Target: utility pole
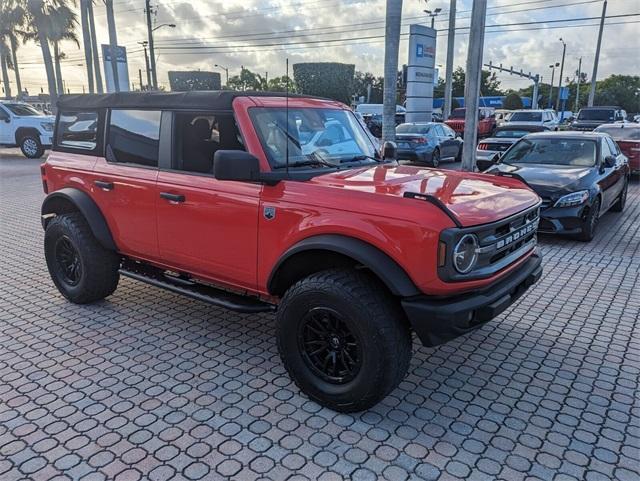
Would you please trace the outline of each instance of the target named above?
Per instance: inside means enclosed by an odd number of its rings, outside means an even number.
[[[563,72],[565,59],[566,49],[566,44],[562,38],[558,39],[563,43],[563,51],[561,65],[559,78],[558,93],[556,103],[556,112],[559,111],[560,103],[561,92],[563,76]]]
[[[91,93],[95,92],[94,86],[93,65],[91,39],[89,24],[87,0],[81,0],[80,3],[81,29],[82,27],[83,42],[85,58],[85,63],[87,71],[87,75],[89,91]]]
[[[145,0],[146,9],[145,9],[147,25],[148,33],[148,39],[150,62],[152,85],[153,90],[157,90],[157,80],[156,63],[154,47],[153,38],[153,34],[152,23],[151,18],[152,8],[150,4],[150,0]]]
[[[120,87],[118,71],[117,50],[117,37],[113,4],[113,0],[104,0],[107,12],[107,17],[109,37],[110,61],[115,92],[120,92]]]
[[[90,30],[91,35],[92,51],[97,93],[102,93],[104,92],[100,65],[100,61],[97,44],[95,23],[93,9],[93,5],[92,0],[87,0],[87,7]]]
[[[385,35],[384,70],[383,105],[383,118],[382,141],[395,141],[397,93],[398,65],[399,46],[401,26],[402,8],[402,0],[386,0]]]
[[[479,99],[482,74],[482,65],[486,16],[487,0],[475,0],[472,7],[468,54],[466,66],[465,95],[465,108],[466,106],[463,150],[462,157],[462,171],[476,171],[476,153],[477,131],[479,112]]]
[[[581,71],[582,57],[579,58],[578,77],[576,87],[576,97],[575,108],[575,112],[579,111],[580,90],[581,76]]]
[[[451,112],[452,96],[452,79],[455,43],[455,29],[456,7],[456,0],[450,0],[448,37],[447,51],[446,66],[446,73],[443,112],[443,119],[447,120]]]
[[[606,16],[607,0],[604,0],[602,13],[598,36],[597,45],[594,63],[592,76],[591,81],[591,87],[589,96],[588,101],[588,106],[592,107],[594,103],[595,94],[596,90],[596,83],[598,66],[600,54],[601,44],[603,34],[603,30]]]
[[[146,72],[147,80],[147,89],[150,89],[152,84],[151,83],[151,75],[149,62],[149,58],[147,50],[147,43],[148,42],[144,41],[142,42],[138,42],[139,44],[143,46],[145,59]]]
[[[551,78],[549,95],[548,104],[548,108],[551,109],[553,104],[553,87],[555,72],[555,68],[560,65],[557,61],[556,63],[549,66],[552,70],[552,74]]]

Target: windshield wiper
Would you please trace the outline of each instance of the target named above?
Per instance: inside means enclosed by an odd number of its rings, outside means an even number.
[[[309,159],[291,163],[290,162],[289,167],[312,166],[323,166],[333,168],[340,168],[335,164],[331,163],[314,152],[307,154]]]
[[[375,157],[364,154],[360,155],[358,155],[348,159],[341,159],[340,161],[341,165],[343,163],[360,161],[365,160],[373,160],[379,163],[383,161],[382,159],[379,159]]]

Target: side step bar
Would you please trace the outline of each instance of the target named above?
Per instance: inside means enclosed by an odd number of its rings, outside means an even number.
[[[119,272],[124,276],[195,299],[214,305],[239,312],[248,313],[271,312],[275,310],[275,305],[264,302],[252,297],[247,297],[205,285],[183,280],[178,278],[174,281],[160,269],[135,263],[124,263]]]

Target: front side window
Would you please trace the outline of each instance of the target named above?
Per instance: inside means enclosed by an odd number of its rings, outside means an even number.
[[[578,116],[578,120],[588,120],[601,121],[614,121],[614,115],[615,111],[610,109],[590,109],[586,110],[584,109],[579,112]]]
[[[40,116],[45,115],[30,105],[18,103],[5,103],[4,106],[11,111],[14,115],[21,116]]]
[[[161,111],[131,110],[112,110],[110,116],[107,149],[107,160],[113,162],[130,163],[154,167],[158,165],[158,154]]]
[[[524,138],[514,145],[501,160],[502,163],[509,164],[542,164],[564,166],[576,166],[591,167],[595,165],[596,161],[596,142],[592,140],[572,139],[554,139],[544,138],[536,139]]]
[[[542,112],[514,112],[509,120],[512,122],[538,122],[542,120]]]
[[[337,109],[313,108],[291,108],[287,111],[283,108],[251,108],[250,114],[264,150],[273,169],[284,169],[287,165],[287,155],[289,168],[330,167],[339,167],[344,164],[376,162],[374,146],[351,111]]]
[[[58,139],[57,144],[62,147],[73,149],[86,150],[93,150],[97,147],[98,124],[99,117],[97,112],[93,111],[88,111],[84,112],[61,112],[58,119]]]
[[[213,174],[213,160],[216,150],[244,150],[242,139],[236,126],[234,118],[231,114],[197,113],[175,113],[174,122],[175,141],[174,145],[173,168],[182,171]]]

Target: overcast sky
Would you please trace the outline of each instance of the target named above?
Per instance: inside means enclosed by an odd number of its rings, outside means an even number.
[[[214,0],[210,1],[156,0],[151,4],[157,8],[154,24],[175,23],[177,28],[162,27],[155,32],[159,84],[168,86],[167,70],[215,70],[214,63],[228,67],[231,75],[238,74],[241,66],[271,77],[285,74],[285,57],[292,63],[304,61],[335,61],[355,64],[356,69],[383,75],[385,0]],[[567,51],[564,77],[574,76],[581,56],[583,70],[591,77],[599,20],[557,21],[600,17],[603,0],[489,0],[488,5],[484,60],[541,74],[548,83],[550,79],[550,64],[562,59],[561,37],[567,42]],[[608,19],[605,27],[598,79],[614,73],[640,75],[640,0],[609,0],[607,16],[637,14]],[[144,55],[138,43],[146,39],[144,0],[114,0],[119,45],[127,46],[130,80],[138,85],[138,68],[144,69]],[[446,54],[449,0],[415,0],[404,0],[402,33],[407,32],[409,23],[427,23],[423,9],[442,8],[435,25],[438,30],[436,64],[445,64]],[[38,93],[46,84],[39,48],[33,43],[22,46],[19,52],[23,82],[32,94]],[[79,92],[86,83],[83,52],[69,41],[62,46],[67,58],[63,64],[63,75],[68,90]],[[464,66],[467,53],[467,30],[472,0],[458,0],[457,27],[454,64]],[[102,0],[96,0],[94,9],[99,43],[108,43],[105,9]],[[519,88],[529,85],[528,81],[500,73],[503,88]],[[400,46],[400,65],[407,62],[407,36],[403,34]]]

